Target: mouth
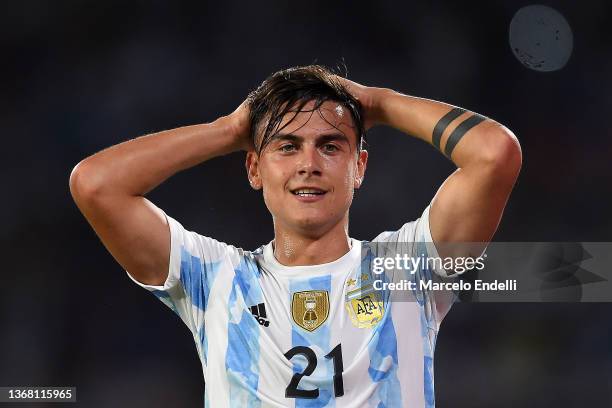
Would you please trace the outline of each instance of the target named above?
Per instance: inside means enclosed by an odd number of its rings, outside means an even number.
[[[289,190],[292,194],[302,201],[306,201],[308,202],[315,201],[322,198],[328,192],[322,189],[311,187],[300,187],[300,188]]]

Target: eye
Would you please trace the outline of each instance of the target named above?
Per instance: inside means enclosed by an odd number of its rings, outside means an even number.
[[[323,146],[323,150],[327,153],[331,153],[336,152],[340,149],[334,144],[328,143],[324,145]]]
[[[294,144],[284,144],[279,147],[279,150],[282,152],[287,153],[295,151],[296,147]]]

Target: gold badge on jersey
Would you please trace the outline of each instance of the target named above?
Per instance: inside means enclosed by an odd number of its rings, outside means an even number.
[[[347,300],[345,303],[349,316],[353,325],[359,328],[372,328],[384,317],[384,303],[379,293],[373,290],[368,290],[362,291],[363,287],[348,293]]]
[[[327,320],[329,313],[329,297],[327,291],[319,290],[313,290],[309,291],[304,291],[293,293],[291,309],[293,321],[299,326],[306,330],[311,332],[318,328]]]

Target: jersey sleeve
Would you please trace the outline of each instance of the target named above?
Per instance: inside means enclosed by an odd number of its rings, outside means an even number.
[[[177,221],[166,214],[171,236],[171,244],[168,275],[163,285],[159,286],[144,284],[138,281],[127,271],[130,279],[153,294],[177,314],[189,328],[195,336],[203,334],[204,318],[211,290],[220,269],[232,264],[236,248],[208,237],[187,230]]]
[[[415,259],[440,258],[432,237],[429,222],[430,206],[427,206],[418,220],[406,223],[399,230],[383,232],[372,241],[388,243],[394,250],[393,257],[396,253],[403,256],[405,254]],[[434,313],[431,317],[435,319],[435,325],[438,326],[449,310],[455,300],[455,295],[452,291],[424,290],[420,294],[430,306]],[[447,280],[457,275],[452,271],[447,271],[437,262],[422,262],[414,273],[415,283],[424,280]]]

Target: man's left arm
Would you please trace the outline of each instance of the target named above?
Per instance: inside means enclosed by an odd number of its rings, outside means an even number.
[[[363,105],[368,126],[379,124],[387,125],[428,142],[445,154],[458,168],[441,186],[432,201],[430,212],[430,230],[435,243],[489,242],[497,229],[505,206],[520,170],[522,159],[520,146],[514,134],[507,128],[491,119],[451,105],[431,100],[404,95],[388,89],[365,87],[347,80],[350,92],[357,96]],[[453,252],[439,254],[442,256],[463,256],[468,254]]]

